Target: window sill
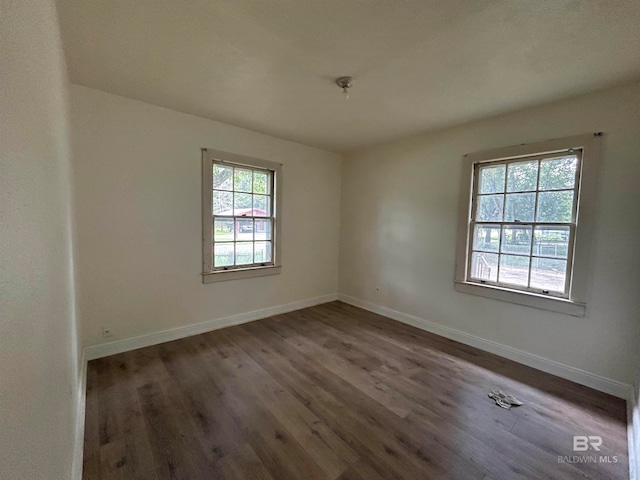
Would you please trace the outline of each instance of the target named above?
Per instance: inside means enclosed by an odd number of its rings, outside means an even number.
[[[586,310],[586,304],[576,302],[569,300],[522,292],[505,288],[487,285],[482,285],[466,282],[455,282],[455,289],[460,292],[476,295],[531,307],[555,312],[580,317],[584,317]]]
[[[281,265],[272,265],[274,266],[256,267],[243,269],[225,270],[221,270],[209,273],[203,273],[202,275],[204,284],[230,280],[265,276],[272,275],[276,275],[281,273]]]

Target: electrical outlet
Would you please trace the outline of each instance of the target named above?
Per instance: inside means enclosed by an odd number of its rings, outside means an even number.
[[[110,327],[104,327],[103,325],[102,330],[102,336],[105,338],[111,337],[113,335]]]

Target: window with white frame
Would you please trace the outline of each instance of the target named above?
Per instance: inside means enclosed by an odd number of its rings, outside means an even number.
[[[212,150],[203,150],[203,272],[205,282],[279,273],[279,247],[278,243],[279,223],[279,209],[281,165],[273,162]],[[216,275],[229,273],[232,275]]]
[[[474,180],[473,208],[470,225],[472,240],[469,250],[470,256],[470,267],[467,274],[469,281],[499,285],[567,298],[571,275],[571,263],[575,234],[579,177],[580,150],[560,155],[556,154],[477,163],[474,167]]]
[[[599,135],[510,147],[504,150],[471,155],[467,161],[464,185],[469,185],[458,249],[456,283],[461,285],[459,290],[578,315],[584,314],[588,238],[593,207],[595,172]],[[559,306],[545,299],[559,300],[567,303]],[[585,190],[585,174],[588,178],[586,183],[592,191]],[[523,300],[522,293],[530,297]]]

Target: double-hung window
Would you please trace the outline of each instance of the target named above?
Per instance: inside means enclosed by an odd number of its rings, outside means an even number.
[[[281,188],[281,165],[274,162],[218,151],[203,149],[203,274],[205,283],[213,281],[274,274],[280,272],[279,227]]]
[[[457,281],[463,291],[578,315],[584,314],[586,269],[588,262],[587,248],[593,206],[595,167],[599,135],[558,140],[532,145],[522,145],[501,151],[487,152],[469,156],[464,174],[467,197],[458,252]]]

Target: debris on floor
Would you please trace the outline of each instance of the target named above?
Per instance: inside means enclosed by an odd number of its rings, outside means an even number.
[[[513,406],[520,406],[524,404],[512,395],[504,392],[500,390],[494,390],[487,395],[494,400],[495,400],[496,404],[502,408],[509,409]]]

